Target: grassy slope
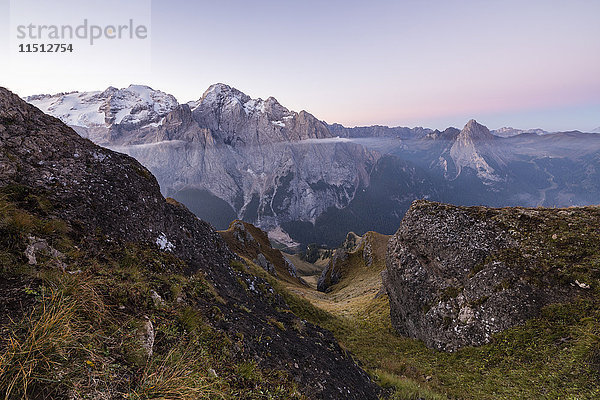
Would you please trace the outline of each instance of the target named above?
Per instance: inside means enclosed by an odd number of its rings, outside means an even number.
[[[245,228],[254,240],[247,243],[242,243],[235,237],[233,223],[229,227],[227,230],[218,231],[220,235],[224,238],[229,248],[238,255],[248,260],[255,260],[260,252],[262,253],[268,261],[272,263],[279,278],[289,283],[299,283],[298,278],[291,276],[287,268],[283,254],[281,251],[273,248],[266,233],[260,229],[248,223],[237,221],[243,223]]]
[[[283,373],[263,370],[240,354],[239,338],[227,336],[211,325],[221,317],[217,305],[221,299],[201,274],[187,276],[182,273],[185,267],[181,261],[169,254],[135,245],[122,245],[107,241],[100,235],[85,238],[80,242],[70,234],[67,224],[59,220],[36,217],[29,210],[41,215],[53,206],[44,199],[6,186],[0,196],[0,273],[2,305],[0,309],[0,396],[7,399],[31,398],[227,399],[231,398],[266,399],[304,398],[296,392],[295,384]],[[30,236],[45,239],[51,247],[61,252],[65,267],[63,271],[54,255],[37,254],[37,265],[28,265],[23,253]],[[154,353],[150,358],[144,350],[142,337],[147,321],[151,321],[155,332]],[[160,301],[152,301],[152,289],[170,294]]]
[[[366,267],[360,254],[350,254],[351,269],[345,278],[327,294],[296,286],[287,285],[286,290],[290,292],[288,301],[296,313],[333,331],[342,345],[356,356],[372,374],[379,377],[380,383],[397,387],[395,397],[405,399],[435,399],[454,398],[477,399],[589,399],[600,398],[600,288],[599,280],[600,252],[600,215],[597,209],[591,208],[584,212],[571,213],[568,209],[558,215],[556,210],[547,211],[539,217],[542,221],[532,219],[523,237],[523,252],[537,254],[538,270],[530,274],[555,272],[558,278],[572,282],[576,279],[591,285],[587,297],[567,305],[552,305],[545,308],[541,316],[525,324],[496,335],[490,344],[476,348],[465,348],[455,353],[444,353],[426,348],[421,342],[398,335],[391,327],[387,295],[375,296],[381,287],[380,271],[385,267],[381,255],[371,267]],[[513,210],[507,210],[506,223],[514,222]],[[506,253],[497,256],[506,259]]]
[[[238,338],[228,337],[210,325],[219,318],[218,311],[209,305],[219,301],[212,288],[200,275],[188,277],[181,274],[181,262],[165,253],[137,246],[110,244],[100,236],[92,238],[99,251],[88,252],[69,235],[69,228],[63,221],[35,218],[28,210],[34,208],[38,215],[51,206],[44,199],[25,194],[0,196],[0,259],[4,316],[0,321],[0,388],[6,398],[59,398],[71,393],[76,397],[105,395],[132,398],[300,398],[292,382],[283,374],[261,370],[253,362],[232,356]],[[323,294],[297,284],[278,282],[258,267],[253,272],[270,280],[298,315],[332,330],[343,346],[354,354],[384,384],[397,387],[396,398],[463,398],[476,399],[549,398],[591,399],[600,397],[600,286],[599,209],[589,209],[585,213],[566,211],[544,215],[543,224],[532,217],[528,230],[523,232],[524,251],[535,255],[539,269],[530,273],[554,273],[560,280],[590,283],[587,297],[571,304],[547,306],[541,317],[495,336],[492,344],[448,354],[428,349],[419,342],[398,336],[391,327],[386,295],[375,296],[381,287],[379,274],[384,265],[381,257],[370,267],[365,266],[359,253],[350,256],[353,268],[331,293]],[[46,239],[51,246],[65,254],[66,272],[57,267],[55,258],[39,256],[37,266],[28,266],[22,254],[30,235]],[[148,316],[156,332],[153,358],[145,356],[138,338]],[[152,303],[150,292],[157,288],[169,288],[163,304]],[[28,305],[23,313],[16,304]],[[504,259],[512,254],[500,254]]]
[[[298,255],[294,255],[286,253],[283,253],[284,257],[285,257],[296,266],[297,271],[303,278],[311,287],[316,288],[318,279],[322,272],[323,266],[312,264],[305,261],[301,259]],[[321,261],[321,259],[318,260]]]

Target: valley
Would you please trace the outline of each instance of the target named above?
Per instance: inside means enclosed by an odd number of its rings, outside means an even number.
[[[600,13],[598,1],[254,1],[78,1],[0,0],[0,269],[0,400],[600,400]]]
[[[547,306],[539,317],[496,335],[490,343],[476,347],[468,347],[449,353],[429,349],[420,341],[399,335],[391,325],[389,299],[382,284],[381,272],[385,267],[385,246],[380,248],[371,267],[365,264],[363,250],[354,248],[349,255],[349,267],[340,282],[325,293],[317,291],[314,285],[285,284],[285,290],[303,300],[308,300],[316,310],[312,310],[306,304],[290,302],[294,311],[305,318],[331,330],[344,348],[353,353],[367,370],[385,387],[393,390],[394,399],[473,399],[552,398],[573,397],[591,399],[598,397],[596,361],[590,361],[591,354],[597,354],[597,344],[593,338],[598,328],[597,321],[592,322],[597,312],[593,305],[596,300],[582,300],[569,304]],[[597,268],[582,267],[578,271],[586,270],[594,276],[598,276]],[[598,279],[587,276],[586,282]]]

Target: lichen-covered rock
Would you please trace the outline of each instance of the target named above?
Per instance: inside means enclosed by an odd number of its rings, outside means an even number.
[[[346,236],[346,238],[342,244],[341,248],[345,249],[346,251],[351,252],[355,250],[360,243],[362,237],[353,232],[349,232]]]
[[[155,331],[154,326],[152,322],[148,316],[144,316],[144,320],[143,325],[139,328],[138,333],[138,338],[141,344],[142,349],[147,357],[151,357],[153,353],[154,344],[155,338]]]
[[[298,278],[297,270],[295,265],[289,260],[285,257],[284,258],[285,262],[287,269],[287,270],[292,277]]]
[[[258,246],[256,239],[252,235],[246,228],[243,222],[238,220],[232,222],[231,227],[234,237],[244,245],[247,246],[251,246],[253,245]]]
[[[55,267],[57,267],[64,271],[66,267],[63,261],[64,255],[59,251],[49,246],[46,240],[34,237],[29,237],[29,245],[25,248],[24,254],[28,261],[29,265],[38,265],[38,256],[40,255],[47,256],[50,260],[50,264]]]
[[[366,266],[372,266],[378,254],[377,249],[374,248],[378,246],[377,240],[377,236],[383,236],[379,234],[374,232],[368,232],[361,237],[359,242],[357,245],[357,252],[358,250],[362,251],[363,260]]]
[[[342,281],[344,277],[349,275],[352,269],[364,267],[370,268],[377,264],[379,269],[383,265],[388,241],[390,236],[371,231],[368,231],[363,236],[359,236],[353,232],[349,232],[346,237],[340,248],[336,249],[331,259],[322,273],[317,283],[317,289],[324,292],[328,291],[334,285]],[[353,260],[348,260],[351,255]]]
[[[387,269],[383,273],[383,282],[389,296],[392,325],[400,334],[423,340],[427,346],[446,351],[454,351],[463,346],[484,344],[490,340],[493,334],[522,323],[538,314],[543,306],[555,302],[567,301],[583,289],[566,282],[568,275],[557,267],[561,249],[553,244],[551,231],[565,222],[558,210],[524,209],[493,209],[481,207],[459,207],[424,201],[415,201],[405,216],[399,229],[390,241],[387,254]],[[588,210],[597,214],[598,208]],[[570,229],[576,226],[574,220]]]

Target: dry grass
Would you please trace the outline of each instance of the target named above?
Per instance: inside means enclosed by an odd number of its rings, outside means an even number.
[[[217,321],[224,316],[220,308],[228,305],[202,273],[186,275],[187,265],[172,254],[161,252],[152,246],[108,240],[98,231],[84,234],[63,221],[51,218],[53,204],[33,188],[14,185],[0,187],[0,280],[9,282],[0,295],[8,301],[0,311],[0,399],[111,399],[115,398],[156,399],[304,399],[293,380],[286,372],[265,369],[253,364],[249,354],[239,352],[245,345],[242,338],[230,338]],[[43,240],[63,254],[64,268],[57,268],[49,257],[38,257],[36,265],[28,265],[24,255],[30,236]],[[146,344],[140,337],[140,328],[148,319],[152,322],[155,335],[152,355],[148,356]],[[152,296],[153,291],[160,293],[163,302],[158,307]],[[282,323],[272,320],[275,327],[286,329]]]
[[[388,299],[385,294],[375,297],[382,285],[379,272],[384,266],[365,267],[361,257],[349,255],[349,266],[342,281],[333,287],[329,294],[288,284],[285,289],[294,295],[287,295],[286,299],[295,313],[332,331],[342,346],[352,352],[382,385],[396,388],[393,399],[442,399],[446,398],[483,399],[599,399],[600,395],[598,380],[600,376],[600,310],[598,303],[600,286],[598,234],[595,211],[589,209],[590,218],[566,220],[566,215],[549,216],[540,224],[525,230],[532,235],[524,243],[533,248],[541,261],[538,265],[559,266],[559,271],[567,282],[578,280],[590,285],[588,299],[544,308],[541,316],[519,326],[495,335],[491,343],[480,347],[468,347],[451,354],[428,349],[419,341],[398,335],[391,326]],[[554,232],[559,238],[552,239]]]
[[[137,388],[125,396],[129,399],[166,399],[181,400],[204,399],[226,399],[216,374],[213,380],[206,371],[200,371],[197,364],[202,357],[190,350],[181,353],[174,347],[163,359],[154,359],[146,365],[142,373],[141,381]]]
[[[14,329],[6,340],[4,351],[0,356],[0,387],[4,388],[4,399],[27,398],[33,393],[51,393],[60,382],[60,372],[62,361],[68,359],[77,335],[77,329],[74,323],[75,306],[73,302],[65,300],[61,295],[53,293],[43,299],[38,309],[30,314],[21,325],[20,329]]]

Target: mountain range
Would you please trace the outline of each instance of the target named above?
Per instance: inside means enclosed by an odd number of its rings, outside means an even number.
[[[154,175],[133,157],[98,146],[8,91],[0,87],[0,329],[6,339],[0,347],[0,385],[7,398],[282,398],[289,399],[522,398],[598,397],[600,355],[597,338],[599,315],[599,206],[562,209],[465,207],[424,200],[413,201],[394,235],[348,233],[340,249],[310,247],[305,254],[284,253],[274,248],[265,231],[238,219],[219,233],[173,198],[164,198]],[[384,215],[402,191],[426,188],[438,196],[457,195],[477,182],[503,201],[511,195],[509,182],[533,182],[528,175],[517,176],[518,162],[540,166],[544,160],[533,152],[548,148],[577,164],[596,153],[594,135],[575,132],[541,135],[530,133],[502,139],[472,119],[463,129],[423,130],[405,138],[380,136],[353,138],[315,137],[288,142],[320,148],[321,142],[354,145],[374,157],[367,185],[350,202],[330,224],[341,226]],[[559,164],[546,163],[556,188],[577,178],[557,180]],[[140,101],[143,114],[160,124],[158,109]],[[403,128],[376,128],[381,132],[401,132]],[[415,186],[402,186],[410,172]],[[143,133],[136,128],[123,141]],[[234,141],[224,147],[248,147]],[[368,210],[381,210],[381,214],[363,215]],[[126,122],[136,118],[119,115]],[[110,138],[110,132],[94,131]]]
[[[180,104],[173,96],[146,86],[132,85],[123,89],[109,88],[101,92],[78,92],[31,96],[25,99],[43,111],[60,119],[83,136],[102,146],[133,156],[157,177],[163,194],[182,202],[199,217],[224,230],[233,219],[241,219],[267,230],[271,239],[288,246],[313,242],[333,246],[339,244],[350,230],[361,234],[371,229],[386,234],[393,233],[413,200],[422,198],[464,205],[480,204],[494,206],[565,206],[597,203],[600,191],[597,167],[600,155],[600,136],[576,131],[551,133],[539,129],[527,130],[504,128],[491,131],[474,120],[469,121],[462,130],[450,127],[442,131],[419,127],[415,128],[376,126],[347,128],[339,124],[328,124],[305,111],[291,112],[274,98],[255,99],[225,84],[214,84],[198,100]]]

